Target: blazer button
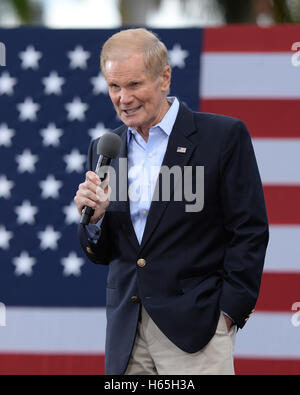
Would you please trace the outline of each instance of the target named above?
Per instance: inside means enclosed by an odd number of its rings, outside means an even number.
[[[140,298],[137,296],[132,296],[131,299],[132,303],[138,304],[139,302],[140,304]]]
[[[146,260],[142,258],[140,258],[139,260],[138,258],[137,265],[142,268],[143,267],[146,265]]]
[[[94,255],[94,253],[90,247],[87,247],[86,250],[88,254]]]

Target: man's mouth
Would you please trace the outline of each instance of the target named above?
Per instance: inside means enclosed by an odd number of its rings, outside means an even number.
[[[124,109],[122,110],[125,114],[130,116],[131,115],[137,112],[141,107],[142,106],[138,106],[138,107],[131,109],[126,109],[126,110]]]

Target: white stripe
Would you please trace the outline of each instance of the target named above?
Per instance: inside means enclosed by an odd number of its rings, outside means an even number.
[[[300,266],[299,262],[300,252],[300,226],[270,226],[270,239],[266,255],[266,258],[264,272],[291,272],[300,273]],[[300,293],[299,298],[300,300]]]
[[[300,98],[300,68],[292,65],[292,53],[272,53],[268,54],[264,53],[204,53],[201,58],[201,67],[200,90],[202,98]]]
[[[82,353],[95,354],[104,353],[105,339],[105,330],[106,322],[105,309],[101,308],[31,308],[7,307],[6,327],[0,327],[0,352],[26,352],[37,353],[41,352],[50,353]]]
[[[296,312],[292,312],[290,313],[254,313],[248,321],[243,329],[238,331],[237,334],[235,352],[235,356],[240,357],[245,356],[259,357],[300,358],[300,343],[299,339],[300,333],[300,326],[293,326],[292,321],[292,317]],[[296,321],[299,321],[299,315],[298,317]]]
[[[300,185],[300,139],[253,139],[253,144],[262,180],[264,184],[275,184],[290,185],[288,184]],[[299,70],[299,81],[300,79],[300,68]]]
[[[17,352],[69,354],[73,353],[92,354],[104,354],[106,318],[104,309],[34,308],[15,308],[9,307],[7,311],[7,327],[0,327],[0,352]],[[300,326],[293,326],[292,317],[295,312],[289,313],[254,313],[243,329],[238,331],[235,352],[236,356],[272,357],[291,358],[300,356],[300,344],[299,340]],[[294,322],[300,322],[300,318],[298,315]]]

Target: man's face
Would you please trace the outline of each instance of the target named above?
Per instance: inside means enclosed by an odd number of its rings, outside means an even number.
[[[158,78],[154,79],[145,71],[144,59],[142,54],[134,54],[125,59],[108,61],[106,62],[105,71],[105,76],[108,84],[110,97],[118,115],[122,122],[128,126],[135,127],[137,130],[147,132],[154,125],[160,121],[168,110],[168,105],[166,99],[166,94],[169,88],[170,82],[170,69],[167,65],[163,72]]]

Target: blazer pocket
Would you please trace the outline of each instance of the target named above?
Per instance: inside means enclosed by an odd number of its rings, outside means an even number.
[[[180,283],[181,289],[183,292],[184,293],[186,293],[197,287],[202,281],[205,277],[201,276],[195,276],[191,277],[180,279]]]
[[[119,290],[115,288],[106,288],[106,306],[109,307],[117,306],[119,302]]]

